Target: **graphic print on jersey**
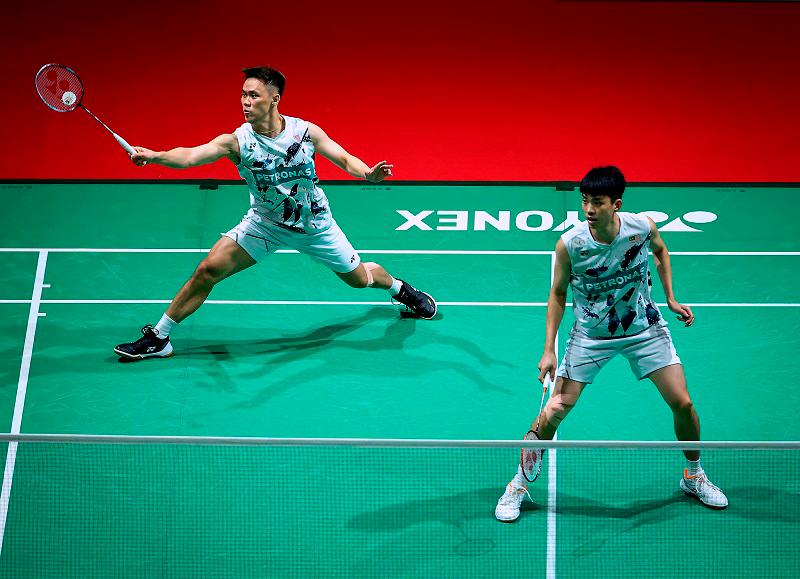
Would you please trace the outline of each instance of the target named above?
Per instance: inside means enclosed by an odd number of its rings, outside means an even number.
[[[249,215],[293,228],[316,230],[323,230],[330,226],[329,206],[325,195],[319,187],[314,164],[314,148],[307,122],[291,117],[286,117],[286,129],[273,140],[256,134],[247,123],[235,131],[242,146],[242,159],[238,168],[240,175],[249,183],[251,196],[251,209]]]
[[[637,318],[637,311],[644,303],[641,294],[640,286],[647,283],[649,271],[646,251],[641,262],[634,266],[630,267],[632,261],[641,253],[643,248],[651,237],[649,233],[643,242],[633,245],[626,251],[620,264],[620,269],[602,277],[599,276],[608,271],[608,267],[602,267],[595,270],[587,270],[584,275],[595,278],[590,282],[584,279],[584,287],[589,291],[620,290],[627,286],[631,286],[621,297],[616,299],[613,293],[597,293],[592,305],[603,299],[606,312],[602,318],[592,310],[590,317],[597,319],[595,327],[605,324],[609,336],[613,337],[621,327],[623,336]],[[640,289],[637,300],[630,304],[637,289]]]
[[[591,337],[604,339],[636,334],[661,320],[660,313],[650,297],[651,277],[649,268],[647,247],[651,239],[648,220],[631,214],[621,214],[622,226],[618,238],[610,245],[600,244],[594,241],[586,225],[562,236],[571,258],[572,266],[569,283],[572,288],[577,327]]]

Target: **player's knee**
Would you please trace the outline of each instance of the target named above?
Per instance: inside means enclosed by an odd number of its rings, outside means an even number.
[[[364,277],[360,277],[346,281],[352,287],[358,289],[362,289],[370,286],[369,285],[368,280]]]
[[[204,285],[213,285],[225,278],[225,274],[223,268],[207,260],[203,260],[196,269],[193,275],[195,281]]]
[[[681,416],[691,416],[694,412],[694,408],[692,400],[688,398],[682,399],[671,404],[671,408],[674,414]]]
[[[544,411],[549,423],[556,425],[560,423],[574,406],[574,402],[564,398],[560,395],[554,395],[548,400]]]
[[[340,275],[339,277],[349,286],[353,288],[360,289],[368,287],[368,281],[366,275],[359,275],[355,272],[352,272],[346,275]]]
[[[366,287],[371,287],[374,285],[374,281],[373,270],[374,270],[380,267],[377,263],[373,262],[365,262],[363,263],[367,278],[367,282]]]
[[[362,263],[363,267],[356,270],[352,274],[345,278],[345,282],[350,286],[354,288],[361,289],[373,286],[374,280],[372,273],[372,269],[378,264],[370,263]],[[360,270],[360,275],[355,273]]]

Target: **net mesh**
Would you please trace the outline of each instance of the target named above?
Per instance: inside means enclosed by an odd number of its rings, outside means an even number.
[[[59,112],[70,112],[79,106],[83,97],[83,85],[76,73],[66,66],[54,64],[43,66],[35,77],[35,86],[40,97],[48,107]],[[74,97],[70,95],[64,95],[71,92]]]
[[[685,460],[677,449],[560,448],[547,450],[543,470],[514,525],[495,521],[494,506],[518,466],[518,448],[361,448],[349,446],[251,446],[119,443],[19,442],[0,557],[0,576],[17,578],[74,577],[511,577],[686,577],[702,570],[703,577],[796,576],[800,530],[800,452],[796,449],[716,449],[704,451],[703,462],[710,479],[726,492],[731,504],[726,511],[710,511],[678,489]]]

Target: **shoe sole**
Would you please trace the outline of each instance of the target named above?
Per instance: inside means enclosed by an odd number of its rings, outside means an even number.
[[[502,519],[496,516],[495,514],[496,519],[500,522],[508,524],[513,523],[519,519],[519,515],[516,517],[512,519]]]
[[[141,360],[146,358],[155,357],[160,357],[165,358],[174,356],[174,350],[169,343],[169,349],[165,354],[164,351],[168,348],[164,348],[163,350],[149,354],[143,354],[133,355],[122,351],[114,347],[114,352],[121,357],[132,360]]]
[[[692,492],[685,489],[683,485],[683,481],[681,481],[681,489],[686,496],[692,497],[696,499],[704,506],[711,509],[716,510],[722,510],[726,509],[728,505],[720,506],[710,504],[705,502],[696,494]]]

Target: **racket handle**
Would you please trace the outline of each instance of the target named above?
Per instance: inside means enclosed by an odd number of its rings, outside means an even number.
[[[121,137],[115,133],[112,132],[112,134],[116,140],[129,155],[133,155],[136,154],[136,150]]]

